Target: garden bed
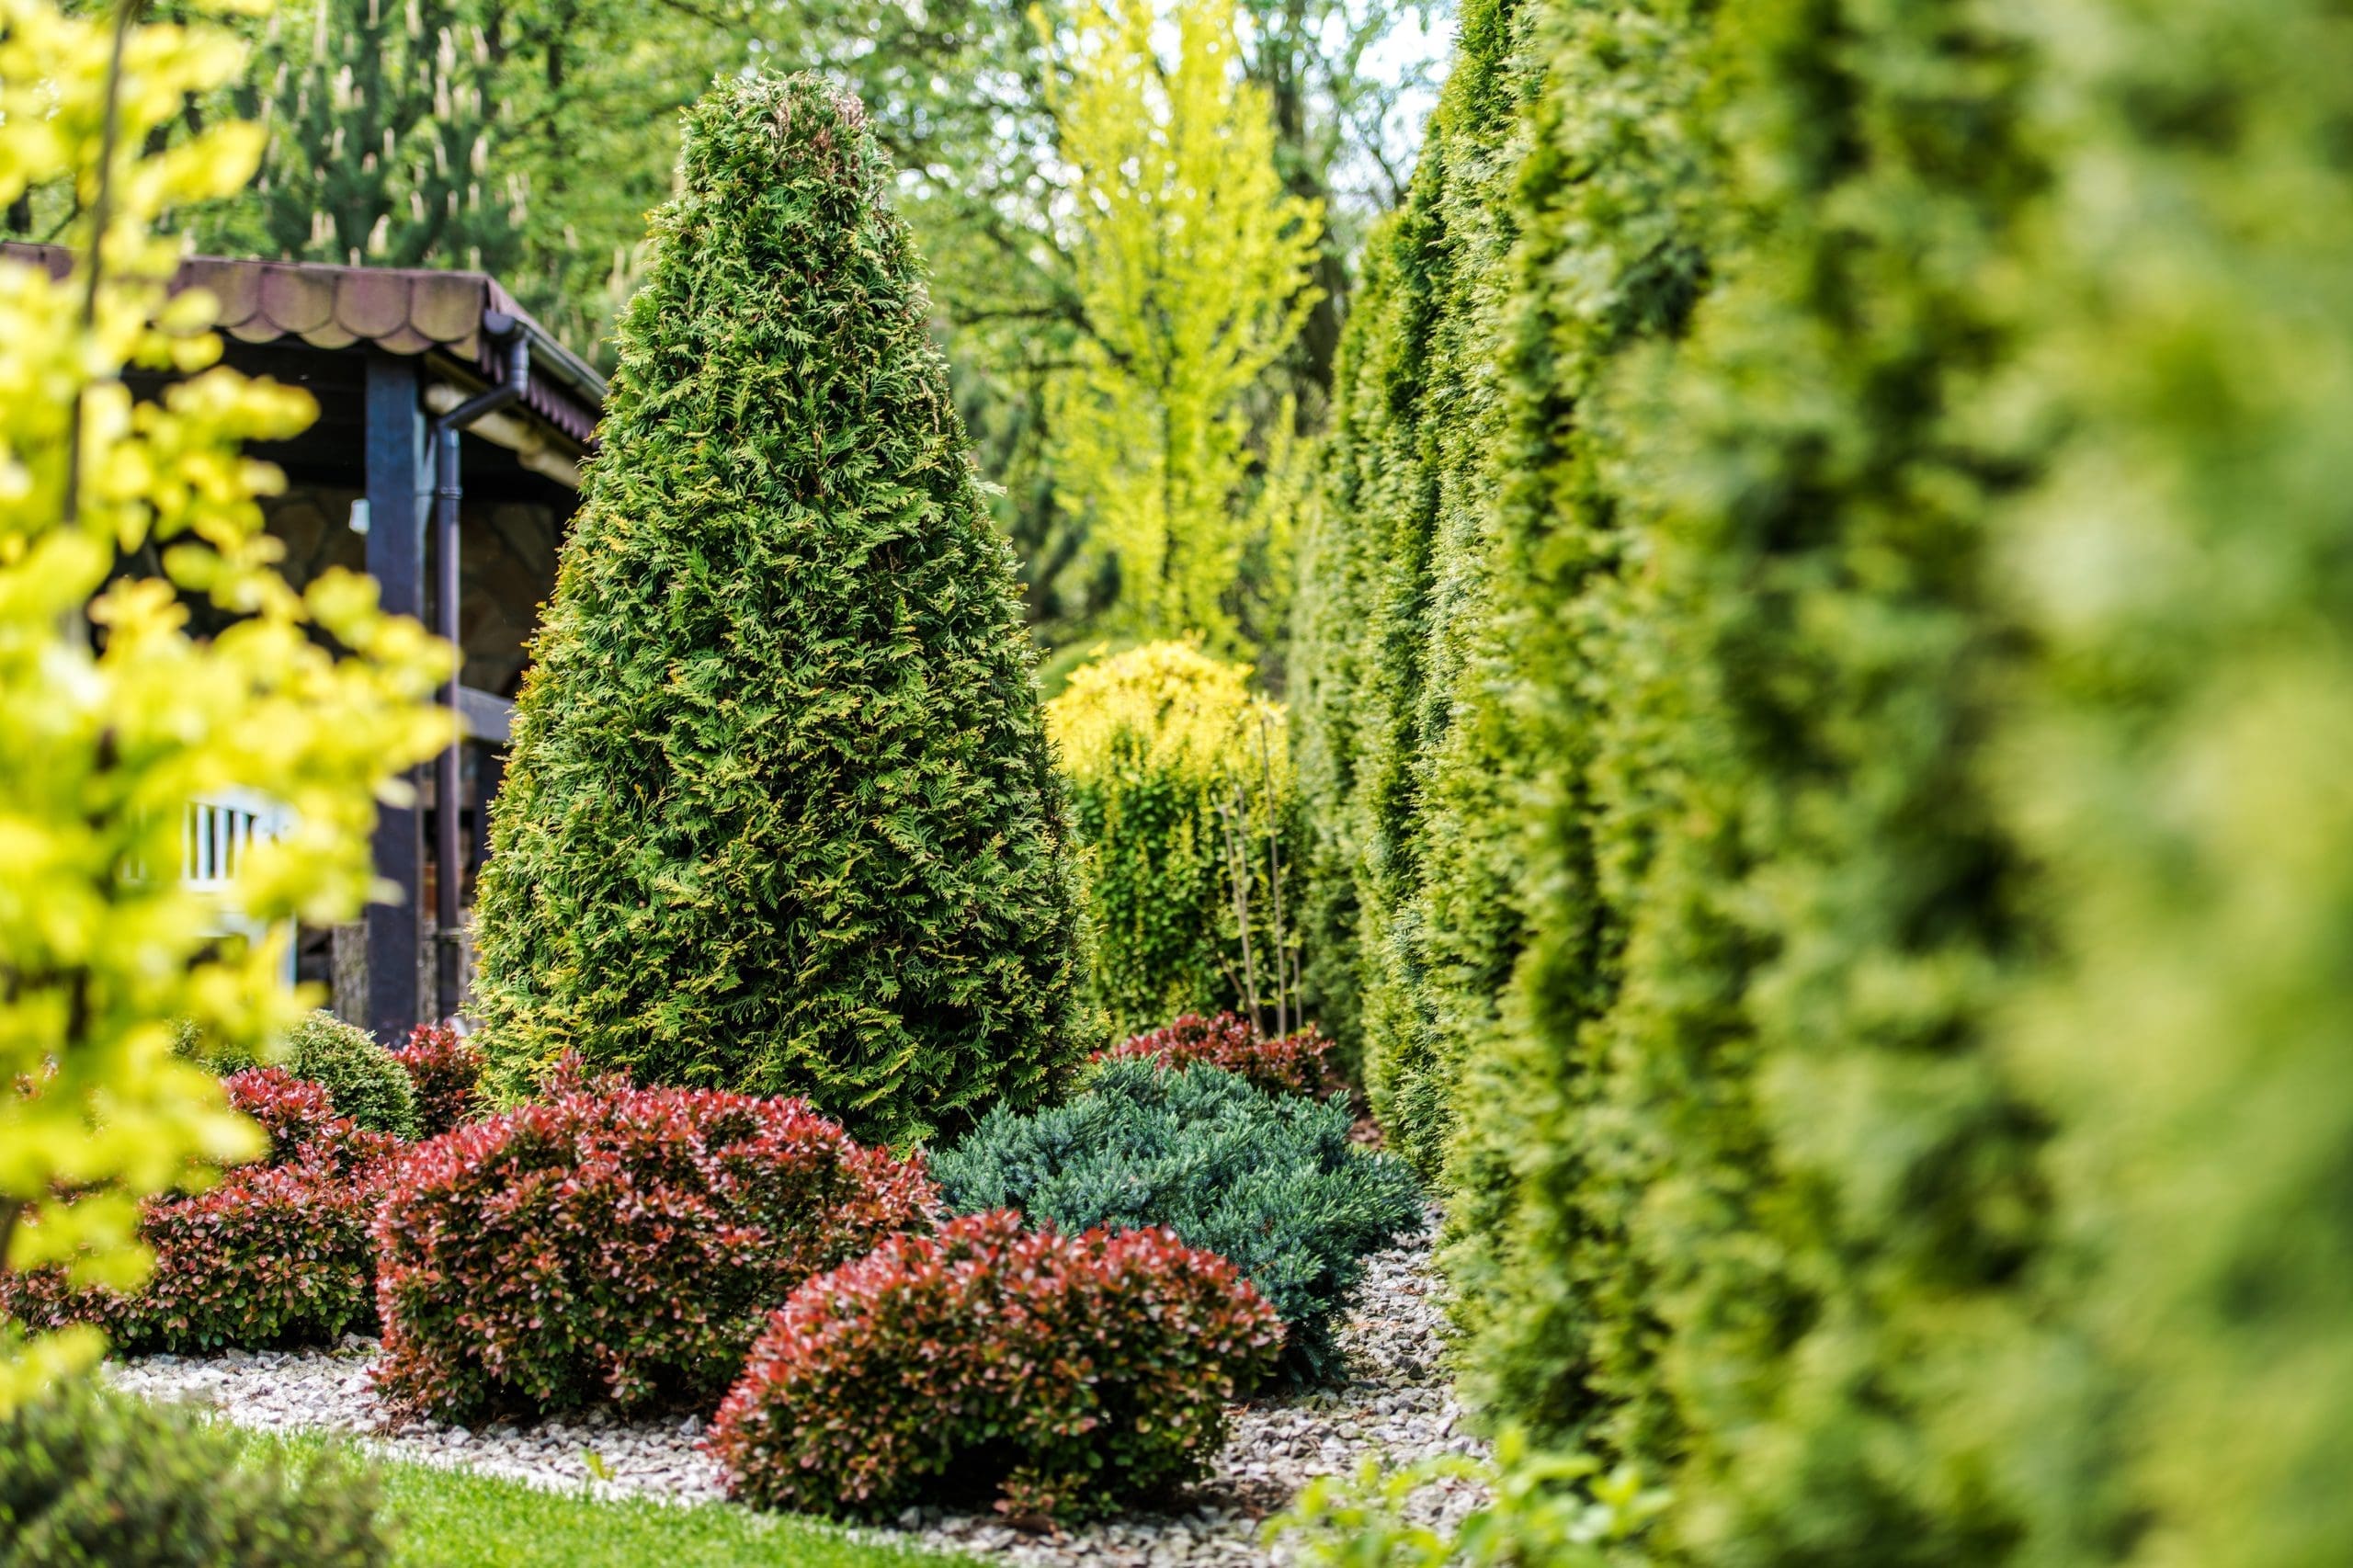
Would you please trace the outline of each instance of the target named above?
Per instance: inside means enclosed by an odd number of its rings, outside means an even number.
[[[1441,1362],[1445,1320],[1427,1230],[1372,1259],[1338,1336],[1351,1374],[1343,1387],[1253,1401],[1234,1411],[1231,1437],[1206,1479],[1162,1511],[1132,1513],[1042,1536],[1016,1530],[997,1517],[910,1508],[879,1534],[1035,1564],[1239,1564],[1268,1562],[1259,1525],[1314,1476],[1353,1472],[1368,1456],[1404,1464],[1443,1452],[1482,1451],[1466,1430]],[[601,1411],[526,1426],[501,1423],[472,1429],[426,1420],[393,1426],[368,1377],[376,1342],[347,1336],[338,1350],[131,1358],[110,1368],[118,1385],[146,1396],[198,1399],[242,1426],[276,1431],[334,1429],[362,1433],[392,1457],[459,1466],[553,1488],[699,1502],[722,1496],[721,1471],[698,1447],[706,1425],[700,1417],[619,1420]],[[1466,1511],[1476,1500],[1467,1487],[1433,1489],[1428,1506]]]

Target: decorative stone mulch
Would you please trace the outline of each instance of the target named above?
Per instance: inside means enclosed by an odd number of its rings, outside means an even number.
[[[1252,1401],[1233,1410],[1230,1437],[1207,1479],[1165,1511],[1139,1512],[1042,1536],[1015,1529],[997,1517],[912,1507],[874,1534],[1046,1568],[1171,1568],[1177,1564],[1260,1564],[1277,1560],[1260,1541],[1261,1522],[1317,1475],[1353,1474],[1368,1455],[1402,1465],[1445,1453],[1480,1454],[1483,1446],[1466,1430],[1441,1363],[1446,1324],[1427,1231],[1372,1259],[1342,1335],[1354,1375],[1346,1388]],[[699,1417],[620,1421],[603,1412],[523,1426],[501,1424],[471,1430],[428,1420],[392,1426],[366,1375],[376,1343],[348,1336],[337,1350],[135,1358],[111,1365],[117,1385],[148,1397],[198,1400],[241,1426],[268,1430],[330,1429],[358,1434],[388,1457],[466,1467],[553,1488],[697,1501],[723,1495],[718,1467],[697,1448],[704,1426]],[[1427,1490],[1418,1505],[1438,1521],[1459,1517],[1479,1502],[1475,1487],[1451,1483]]]

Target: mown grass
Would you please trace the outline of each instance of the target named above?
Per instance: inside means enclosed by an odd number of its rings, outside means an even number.
[[[638,1499],[602,1501],[577,1492],[550,1492],[505,1478],[381,1459],[371,1462],[381,1480],[386,1521],[394,1539],[394,1562],[401,1568],[956,1568],[971,1559],[858,1541],[834,1527],[798,1517],[765,1515],[722,1503],[679,1506]]]

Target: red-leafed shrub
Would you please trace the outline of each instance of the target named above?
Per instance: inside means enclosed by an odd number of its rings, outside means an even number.
[[[1122,1043],[1096,1053],[1095,1061],[1142,1058],[1178,1067],[1200,1062],[1235,1074],[1269,1092],[1316,1095],[1336,1086],[1326,1061],[1331,1043],[1312,1026],[1277,1039],[1261,1035],[1246,1018],[1229,1011],[1209,1019],[1189,1013],[1159,1028],[1131,1037]]]
[[[539,1102],[551,1102],[577,1095],[608,1096],[628,1093],[635,1086],[626,1070],[606,1067],[592,1067],[579,1053],[566,1051],[551,1062],[532,1085],[529,1098]]]
[[[119,1349],[172,1351],[332,1341],[347,1331],[372,1326],[372,1244],[367,1228],[398,1142],[335,1115],[325,1089],[275,1068],[256,1068],[223,1081],[232,1106],[262,1124],[272,1139],[266,1162],[229,1170],[218,1185],[199,1194],[152,1199],[142,1206],[139,1235],[156,1254],[153,1273],[133,1292],[72,1286],[60,1267],[0,1275],[0,1310],[40,1329],[89,1322],[106,1330]]]
[[[323,1085],[295,1077],[278,1067],[256,1067],[239,1072],[222,1081],[232,1108],[259,1123],[269,1135],[272,1146],[261,1164],[275,1166],[316,1163],[339,1175],[351,1176],[392,1155],[400,1146],[396,1139],[360,1128],[335,1111],[329,1092]]]
[[[395,1403],[460,1418],[501,1411],[546,1411],[608,1400],[626,1406],[714,1400],[734,1375],[764,1317],[806,1278],[864,1253],[887,1233],[932,1222],[938,1193],[919,1164],[860,1146],[802,1102],[674,1088],[568,1095],[456,1130],[412,1150],[377,1221],[379,1301],[387,1346],[378,1382]]]
[[[413,1087],[422,1136],[432,1137],[483,1118],[490,1109],[482,1092],[483,1052],[448,1023],[416,1025],[404,1044],[391,1054],[406,1073]]]
[[[1277,1315],[1233,1267],[1215,1255],[1186,1248],[1167,1231],[1025,1233],[1018,1214],[1004,1211],[951,1221],[935,1236],[895,1237],[861,1260],[805,1283],[772,1317],[718,1416],[708,1445],[728,1470],[734,1496],[760,1506],[836,1515],[872,1515],[920,1499],[999,1497],[1014,1514],[1085,1514],[1119,1500],[1156,1495],[1196,1476],[1222,1444],[1226,1404],[1273,1368],[1284,1334]]]

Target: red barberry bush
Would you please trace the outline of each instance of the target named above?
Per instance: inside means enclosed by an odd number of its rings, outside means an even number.
[[[484,1060],[482,1051],[447,1022],[415,1025],[405,1043],[392,1052],[393,1058],[405,1072],[413,1087],[421,1136],[432,1137],[483,1118],[490,1108],[481,1088]]]
[[[336,1175],[347,1176],[380,1166],[402,1147],[397,1140],[387,1134],[370,1131],[337,1113],[328,1091],[322,1084],[299,1078],[278,1067],[256,1067],[236,1073],[222,1082],[232,1108],[259,1123],[269,1135],[272,1146],[261,1164],[275,1166],[316,1163]]]
[[[1284,1335],[1278,1315],[1229,1262],[1188,1247],[1165,1230],[1025,1233],[1019,1214],[1000,1211],[952,1221],[935,1236],[896,1236],[862,1259],[804,1283],[772,1317],[719,1414],[708,1445],[728,1471],[733,1495],[758,1506],[838,1516],[871,1516],[918,1500],[998,1498],[1010,1513],[1079,1516],[1120,1501],[1156,1496],[1197,1476],[1223,1443],[1226,1405],[1273,1369]]]
[[[218,1185],[201,1193],[149,1199],[142,1207],[139,1233],[156,1256],[150,1278],[132,1291],[74,1286],[61,1267],[0,1274],[0,1312],[40,1329],[84,1322],[103,1328],[118,1349],[181,1351],[332,1342],[345,1332],[373,1326],[373,1247],[368,1226],[399,1144],[337,1115],[324,1087],[267,1066],[239,1073],[223,1081],[233,1106],[262,1124],[272,1142],[264,1162],[230,1170]]]
[[[1319,1095],[1337,1086],[1327,1060],[1331,1043],[1312,1025],[1280,1038],[1262,1035],[1248,1019],[1228,1010],[1207,1019],[1191,1013],[1095,1054],[1095,1060],[1146,1059],[1169,1066],[1210,1065],[1237,1075],[1271,1093]]]
[[[654,1089],[562,1095],[445,1134],[411,1151],[377,1220],[378,1290],[387,1352],[376,1374],[383,1392],[398,1405],[460,1419],[498,1412],[539,1413],[609,1401],[624,1407],[712,1402],[728,1386],[767,1314],[805,1279],[869,1251],[884,1235],[933,1221],[938,1194],[920,1164],[861,1146],[801,1102],[699,1090]]]

